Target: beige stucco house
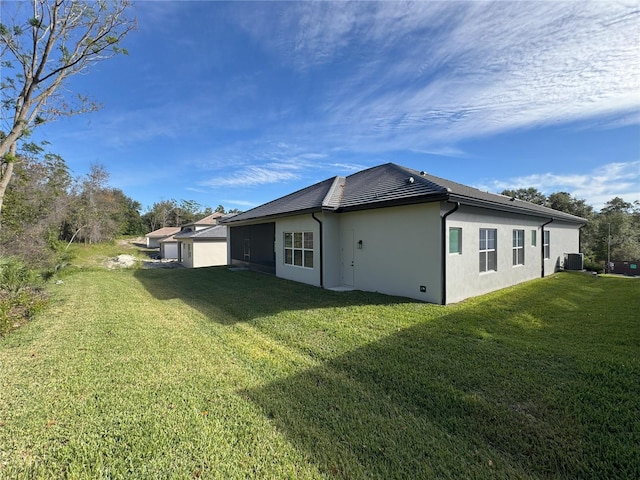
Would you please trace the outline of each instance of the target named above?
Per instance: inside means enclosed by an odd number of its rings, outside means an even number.
[[[194,222],[183,225],[178,232],[173,237],[176,242],[176,258],[184,266],[188,268],[194,268],[208,266],[227,265],[227,227],[222,225],[218,225],[220,219],[222,219],[225,215],[219,212],[214,213]]]
[[[174,236],[179,243],[180,247],[180,256],[179,260],[186,268],[192,268],[227,265],[228,254],[227,251],[227,226],[223,225],[215,225],[207,228],[196,230],[183,230]]]
[[[163,227],[145,235],[147,248],[160,248],[160,240],[168,237],[180,231],[180,227]]]
[[[229,228],[228,263],[272,273],[280,277],[326,288],[366,290],[408,297],[434,303],[448,304],[542,276],[564,267],[565,255],[579,252],[579,229],[587,220],[571,215],[508,197],[485,192],[441,178],[390,163],[358,172],[347,177],[334,177],[225,220]]]

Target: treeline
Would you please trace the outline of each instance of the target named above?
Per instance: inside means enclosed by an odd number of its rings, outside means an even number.
[[[210,207],[204,207],[192,200],[179,200],[171,199],[155,202],[141,218],[146,233],[164,227],[179,226],[193,222],[216,212],[232,214],[241,212],[237,209],[232,209],[227,212],[221,204],[214,210]]]
[[[534,188],[513,190],[503,190],[502,194],[545,206],[584,218],[589,222],[581,228],[580,239],[580,248],[585,257],[585,263],[604,265],[607,260],[614,261],[640,261],[640,202],[629,203],[618,197],[609,200],[598,213],[585,200],[577,198],[566,192],[556,192],[547,196]]]
[[[0,257],[16,257],[35,268],[49,268],[59,261],[60,254],[70,242],[96,243],[112,240],[117,237],[143,235],[162,227],[178,226],[195,221],[215,212],[235,213],[239,210],[226,211],[221,204],[215,209],[190,200],[160,200],[144,211],[140,203],[124,194],[122,190],[108,186],[109,174],[102,165],[92,165],[88,174],[78,177],[73,177],[63,158],[58,155],[45,152],[42,146],[27,143],[13,164],[14,173],[4,196],[0,221]],[[566,192],[556,192],[547,196],[534,188],[506,190],[500,193],[585,218],[588,223],[581,228],[580,246],[587,262],[602,263],[606,261],[640,260],[640,202],[629,203],[618,197],[610,199],[598,213],[582,199],[576,198]]]
[[[103,166],[94,164],[86,175],[74,177],[63,158],[58,155],[45,152],[41,146],[28,143],[13,164],[14,172],[4,196],[2,212],[0,216],[0,257],[13,257],[36,269],[44,270],[52,268],[61,261],[68,245],[73,242],[94,243],[110,241],[120,236],[133,236],[142,235],[164,226],[176,226],[194,221],[217,211],[227,213],[221,204],[214,210],[209,207],[204,207],[191,200],[161,200],[142,213],[143,206],[119,189],[109,186],[109,174]]]

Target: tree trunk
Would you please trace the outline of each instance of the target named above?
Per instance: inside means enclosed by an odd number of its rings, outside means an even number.
[[[78,234],[85,226],[80,226],[82,227],[78,228],[67,245],[67,246],[64,251],[68,250],[69,247],[72,243]],[[86,245],[86,242],[85,243]]]
[[[0,220],[1,218],[2,209],[5,193],[7,189],[13,173],[15,153],[16,148],[15,143],[9,148],[9,153],[12,158],[11,160],[7,161],[5,170],[0,174]],[[0,229],[1,227],[1,219],[0,221]]]

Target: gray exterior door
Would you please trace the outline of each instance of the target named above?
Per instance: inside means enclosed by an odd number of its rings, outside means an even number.
[[[341,260],[342,272],[341,274],[342,284],[346,286],[354,286],[354,271],[355,267],[354,262],[354,230],[344,230],[341,235]]]

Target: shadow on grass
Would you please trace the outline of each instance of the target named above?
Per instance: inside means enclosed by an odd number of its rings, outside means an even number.
[[[624,363],[610,363],[609,351],[617,348],[603,340],[597,328],[572,344],[554,345],[569,326],[576,329],[581,327],[580,314],[573,316],[574,304],[587,303],[594,293],[591,283],[572,283],[571,301],[562,307],[547,304],[547,299],[561,295],[566,286],[546,282],[511,293],[497,294],[429,322],[422,323],[332,359],[315,368],[259,387],[238,392],[258,405],[274,425],[325,474],[341,478],[634,478],[639,469],[633,431],[639,425],[635,417],[640,389],[635,381],[640,368],[633,356],[635,338],[629,338],[622,350],[628,353]],[[509,322],[521,307],[532,317],[550,317],[544,324],[544,331],[523,329],[518,322]],[[598,352],[593,350],[594,340],[601,343]],[[590,354],[582,357],[580,350],[590,348]],[[493,332],[489,335],[477,335],[475,331]],[[601,380],[603,368],[607,373],[606,380]]]
[[[322,360],[319,366],[237,393],[259,407],[268,420],[328,478],[636,478],[640,468],[637,461],[640,399],[637,322],[631,320],[640,308],[637,283],[626,285],[610,280],[563,274],[445,308],[437,318],[417,322],[413,326],[331,358],[318,354],[311,345],[308,354]],[[395,297],[361,292],[333,292],[248,271],[230,271],[225,267],[182,270],[136,270],[135,276],[158,301],[182,300],[216,322],[229,325],[286,312],[300,311],[300,324],[305,324],[305,309],[368,305],[397,305],[399,315],[412,315],[403,305],[416,303]]]
[[[340,307],[363,305],[387,305],[409,303],[408,299],[367,292],[335,292],[251,271],[233,271],[226,267],[208,267],[195,269],[141,269],[134,272],[135,278],[157,299],[163,301],[174,299],[179,299],[202,313],[213,321],[224,324],[232,324],[272,315],[285,311],[307,310],[317,308]]]
[[[571,381],[570,377],[557,379],[560,366],[547,359],[517,355],[512,351],[498,351],[494,341],[451,337],[436,327],[421,325],[339,357],[319,367],[257,389],[241,392],[262,408],[267,417],[299,448],[306,452],[322,471],[346,478],[485,478],[498,468],[502,476],[525,477],[537,470],[540,475],[565,473],[572,477],[577,473],[573,464],[582,436],[577,427],[553,407],[540,400],[537,389]],[[526,391],[511,391],[512,384],[521,387],[520,375],[528,377]],[[498,364],[504,360],[512,366],[508,373]]]

